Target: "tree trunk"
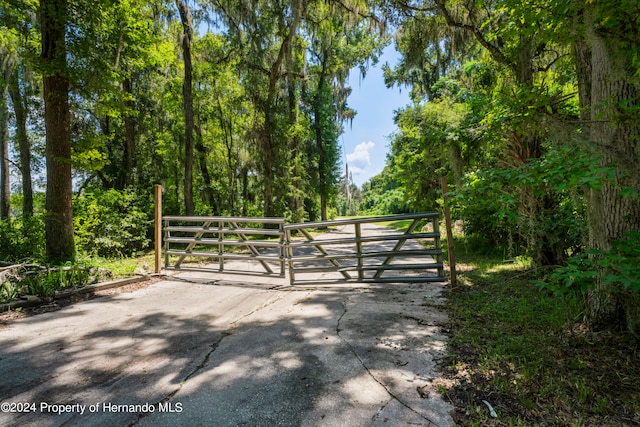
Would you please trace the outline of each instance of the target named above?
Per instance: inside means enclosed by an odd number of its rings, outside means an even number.
[[[626,232],[640,231],[640,204],[637,197],[640,192],[640,171],[637,166],[640,161],[640,123],[635,112],[640,106],[640,88],[635,84],[626,60],[624,48],[614,33],[596,30],[598,22],[594,5],[587,12],[587,38],[592,52],[591,71],[591,118],[594,123],[590,129],[591,139],[601,157],[601,166],[614,168],[618,171],[614,182],[605,184],[599,189],[591,189],[588,195],[590,245],[592,249],[610,250],[612,240],[621,239]],[[638,319],[631,319],[629,315],[640,301],[638,294],[631,294],[620,286],[604,285],[603,281],[608,272],[603,270],[596,286],[589,296],[588,305],[590,325],[595,329],[636,329]],[[636,198],[623,195],[623,189],[635,193]]]
[[[322,118],[323,98],[326,84],[325,65],[323,60],[323,66],[320,75],[314,105],[314,122],[316,141],[316,145],[318,152],[318,188],[320,195],[320,199],[321,221],[327,221],[327,184],[325,151],[322,128]]]
[[[573,44],[573,52],[574,62],[576,66],[576,74],[578,86],[580,113],[580,117],[584,127],[591,118],[591,98],[592,84],[591,50],[583,37],[577,36]]]
[[[450,141],[448,149],[449,159],[452,169],[455,181],[455,185],[456,189],[460,189],[463,181],[464,173],[464,160],[462,156],[462,150],[459,141]]]
[[[274,171],[274,146],[272,134],[274,131],[274,126],[272,118],[271,107],[267,106],[265,109],[264,114],[265,118],[264,129],[260,139],[262,143],[263,165],[263,213],[265,217],[270,217],[275,215],[273,208],[274,190],[274,182],[275,178]]]
[[[46,146],[45,150],[47,174],[45,229],[46,243],[46,255],[51,262],[61,262],[73,260],[75,254],[72,209],[72,186],[69,101],[68,92],[69,86],[66,65],[65,30],[66,25],[67,5],[66,0],[40,0],[40,12],[42,32],[43,88],[45,108]]]
[[[204,187],[203,190],[205,199],[207,204],[212,210],[213,215],[219,215],[219,210],[216,204],[213,190],[211,185],[212,181],[211,175],[209,171],[207,160],[208,160],[208,150],[202,141],[202,134],[199,127],[196,127],[197,142],[195,144],[195,148],[198,152],[200,169],[204,183]]]
[[[293,0],[291,4],[291,20],[288,26],[288,31],[281,44],[275,61],[271,64],[269,76],[269,85],[266,103],[263,103],[264,123],[264,129],[261,138],[264,157],[264,213],[265,217],[273,216],[280,212],[275,212],[273,202],[276,188],[275,181],[276,176],[275,171],[279,165],[276,165],[278,144],[275,137],[276,129],[276,125],[273,112],[277,109],[276,101],[278,93],[278,83],[282,77],[281,69],[287,53],[297,33],[304,9],[302,2]]]
[[[182,0],[176,0],[176,4],[180,14],[181,22],[183,26],[182,45],[184,68],[183,95],[183,105],[185,121],[185,142],[184,185],[184,193],[185,211],[187,216],[192,216],[195,212],[195,208],[193,196],[193,175],[194,153],[194,115],[192,89],[192,72],[191,43],[193,34],[192,23],[192,15],[189,7],[184,4]]]
[[[8,94],[7,85],[4,79],[0,79],[0,83],[2,83],[2,90],[0,94],[0,219],[8,219],[10,216],[10,182],[9,178],[10,174],[9,167],[9,125]]]
[[[135,149],[135,125],[134,104],[132,100],[128,99],[125,103],[126,110],[124,115],[125,133],[125,140],[124,173],[123,181],[124,187],[135,185],[136,154]],[[126,78],[123,83],[123,89],[128,95],[132,96],[132,83],[130,78]]]
[[[304,187],[304,180],[302,176],[304,169],[301,165],[300,138],[296,132],[289,142],[289,151],[288,149],[289,160],[292,165],[290,172],[291,178],[290,206],[292,221],[299,222],[304,221],[304,206],[303,201]],[[286,54],[286,65],[289,75],[287,78],[287,88],[289,116],[289,126],[293,128],[299,122],[299,97],[296,90],[295,79],[292,75],[294,71],[293,44],[289,44]]]
[[[23,203],[23,217],[32,217],[34,212],[33,203],[33,196],[31,168],[31,148],[28,137],[26,124],[27,120],[27,110],[26,101],[27,97],[22,95],[20,88],[20,84],[17,70],[10,75],[9,88],[9,92],[11,96],[16,122],[16,137],[18,144],[20,156],[20,165],[22,181]]]
[[[239,149],[234,145],[233,130],[233,121],[232,114],[229,114],[229,119],[225,119],[225,113],[220,98],[217,102],[218,112],[218,118],[220,127],[223,132],[222,138],[225,148],[226,173],[229,187],[229,191],[227,197],[226,208],[233,216],[236,211],[236,206],[238,187],[237,181],[238,179],[239,159],[237,151]],[[210,189],[212,195],[214,190]]]
[[[242,189],[242,206],[241,215],[246,217],[248,215],[249,195],[249,184],[248,180],[249,176],[249,171],[248,167],[245,162],[241,169]]]

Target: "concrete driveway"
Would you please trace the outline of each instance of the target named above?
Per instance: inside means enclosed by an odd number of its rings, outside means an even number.
[[[243,426],[447,426],[453,423],[448,413],[453,409],[443,400],[432,381],[437,378],[436,361],[443,353],[445,337],[439,327],[447,319],[441,309],[441,284],[401,284],[294,288],[275,281],[260,284],[234,281],[200,273],[184,273],[136,291],[82,302],[61,310],[21,319],[0,331],[0,425],[61,426],[173,426],[180,425]]]

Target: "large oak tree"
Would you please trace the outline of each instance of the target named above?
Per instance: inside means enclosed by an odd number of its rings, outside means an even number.
[[[600,158],[600,166],[616,169],[615,178],[598,188],[591,189],[588,194],[589,228],[589,244],[592,249],[607,251],[611,249],[614,241],[624,238],[627,233],[640,231],[640,167],[640,120],[637,115],[640,104],[640,41],[637,30],[640,23],[640,5],[636,2],[603,1],[599,2],[588,2],[586,7],[576,11],[584,16],[584,39],[591,55],[584,61],[578,62],[579,72],[584,78],[581,104],[588,107],[590,111],[589,137],[593,148]],[[590,294],[589,305],[591,325],[597,328],[619,327],[635,330],[640,327],[638,316],[639,295],[618,285],[605,285],[605,278],[612,272],[605,269],[601,273],[595,290]]]

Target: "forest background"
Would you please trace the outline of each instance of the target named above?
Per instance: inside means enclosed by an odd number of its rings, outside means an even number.
[[[56,263],[71,261],[80,255],[111,257],[129,256],[147,249],[150,240],[153,184],[163,184],[165,213],[195,215],[284,216],[291,221],[320,220],[340,215],[379,214],[437,210],[441,207],[440,176],[447,176],[452,184],[452,208],[467,237],[483,247],[501,247],[507,257],[527,255],[539,273],[539,284],[556,293],[581,292],[591,327],[639,330],[640,255],[640,118],[640,8],[636,1],[542,0],[518,1],[285,0],[135,1],[0,0],[0,260],[13,261],[29,258]],[[388,43],[396,43],[401,62],[384,66],[386,84],[409,87],[413,104],[397,112],[385,170],[358,189],[340,167],[340,136],[357,112],[349,108],[347,76],[356,67],[366,79],[366,71]]]

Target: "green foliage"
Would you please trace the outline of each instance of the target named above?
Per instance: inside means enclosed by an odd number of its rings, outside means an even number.
[[[598,267],[606,272],[603,283],[606,285],[620,285],[624,288],[636,292],[640,292],[640,232],[631,232],[626,234],[623,238],[612,242],[612,249],[608,251],[594,251],[594,256],[598,261]]]
[[[618,46],[615,46],[619,56],[624,59],[626,67],[629,73],[635,77],[637,82],[640,77],[640,42],[637,36],[638,18],[638,14],[640,7],[636,1],[632,0],[601,0],[593,3],[594,22],[596,23],[596,30],[612,40],[616,40]]]
[[[3,279],[0,283],[0,303],[4,303],[8,302],[13,301],[19,298],[20,294],[20,287],[10,279]]]
[[[43,272],[32,274],[24,275],[20,283],[24,292],[28,295],[34,295],[42,297],[49,297],[53,292],[75,287],[81,287],[90,284],[91,280],[90,270],[81,265],[75,264],[68,264],[52,269],[47,269]]]
[[[599,273],[594,264],[586,253],[579,253],[569,258],[566,266],[556,268],[543,282],[539,280],[532,282],[541,288],[547,289],[560,296],[569,293],[579,292],[583,293],[594,286]]]
[[[398,188],[386,191],[378,194],[368,192],[360,207],[362,211],[361,213],[367,215],[381,215],[393,213],[398,214],[411,212],[410,208],[405,201],[405,194],[401,189]]]
[[[570,257],[567,266],[557,268],[543,281],[539,280],[535,282],[538,286],[550,290],[555,294],[562,295],[577,291],[583,293],[595,287],[600,277],[602,277],[602,284],[613,292],[617,289],[622,289],[640,292],[640,233],[636,232],[626,233],[623,238],[613,241],[611,250],[589,250]]]
[[[44,298],[50,297],[54,292],[72,288],[83,287],[96,282],[99,278],[100,270],[89,267],[81,263],[76,263],[53,267],[44,267],[34,264],[19,264],[3,271],[0,286],[0,303],[18,300],[22,295],[37,296]]]
[[[44,223],[40,217],[17,217],[0,221],[0,260],[8,262],[15,262],[27,259],[31,259],[40,260],[44,255]]]
[[[386,166],[382,173],[372,178],[369,182],[364,185],[363,194],[363,198],[360,204],[359,209],[361,214],[370,215],[377,215],[407,213],[413,211],[412,205],[405,200],[405,192],[401,187],[399,182],[394,179],[388,166]]]
[[[74,202],[74,223],[78,247],[87,254],[105,257],[116,257],[129,256],[146,249],[150,241],[147,236],[151,227],[147,212],[151,212],[150,207],[140,203],[138,196],[132,191],[107,190],[88,192],[77,198]]]
[[[453,208],[453,214],[457,217],[463,219],[463,223],[465,235],[474,236],[495,246],[508,242],[510,231],[518,219],[512,212],[513,197],[508,198],[500,191],[501,187],[485,172],[479,171],[475,173],[470,173],[465,176],[462,186],[452,194],[451,204]]]
[[[454,102],[447,97],[424,104],[409,107],[397,113],[396,120],[399,130],[394,134],[386,172],[389,176],[383,179],[397,183],[391,187],[387,185],[383,192],[395,190],[379,198],[377,193],[365,194],[362,210],[376,209],[376,213],[384,213],[384,209],[392,209],[389,213],[406,212],[412,210],[435,210],[434,202],[438,194],[440,170],[449,162],[449,147],[454,145],[459,148],[465,130],[461,125],[467,112],[466,105]],[[372,180],[371,190],[382,188]]]
[[[490,168],[466,175],[463,186],[455,191],[453,203],[456,214],[464,220],[466,233],[478,234],[497,243],[508,238],[516,238],[518,243],[526,248],[528,238],[531,232],[543,237],[547,243],[556,242],[563,251],[576,250],[582,246],[586,232],[585,202],[581,192],[586,188],[597,188],[612,179],[612,169],[599,167],[597,159],[590,155],[588,151],[577,151],[569,146],[553,146],[540,158],[533,158],[518,167]],[[521,189],[527,189],[536,200],[540,200],[541,205],[523,209],[521,205]],[[535,224],[532,228],[528,228],[530,224]]]

